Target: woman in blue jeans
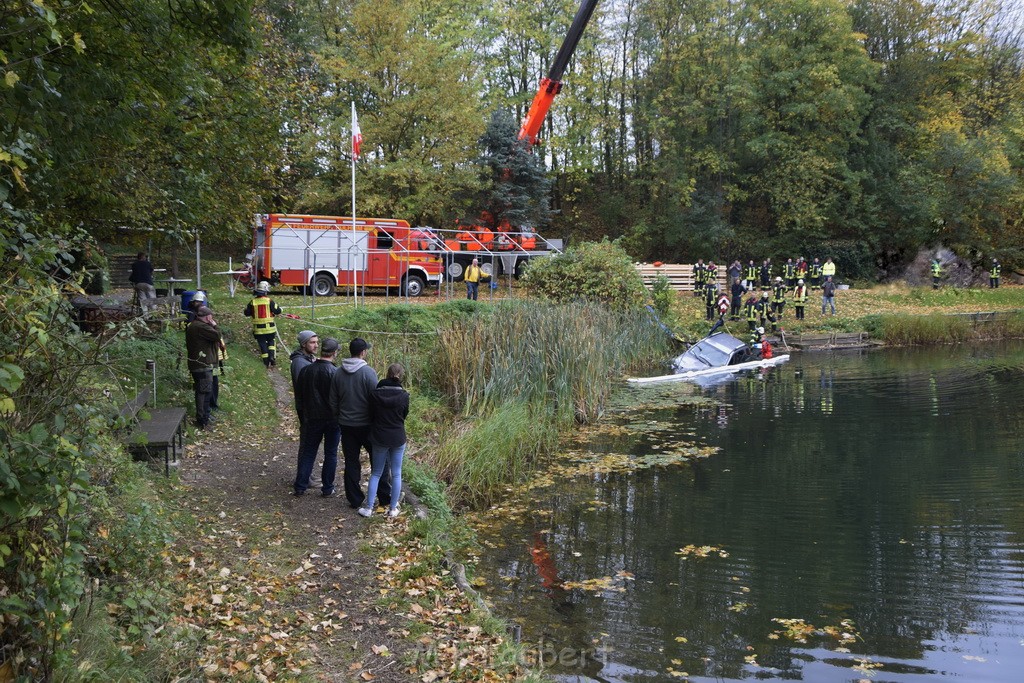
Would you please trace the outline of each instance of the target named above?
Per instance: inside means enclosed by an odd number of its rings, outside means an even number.
[[[406,444],[405,420],[409,410],[409,394],[402,386],[401,382],[404,372],[402,365],[394,363],[388,367],[386,378],[381,380],[370,396],[371,427],[369,437],[372,445],[371,474],[366,499],[367,503],[357,511],[362,517],[369,517],[373,514],[372,506],[377,494],[378,486],[386,464],[390,465],[392,492],[388,518],[397,518],[402,485],[401,474],[402,462]]]

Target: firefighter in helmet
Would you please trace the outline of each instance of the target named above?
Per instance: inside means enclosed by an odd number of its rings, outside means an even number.
[[[267,281],[260,281],[254,291],[254,297],[246,307],[244,313],[247,317],[251,317],[253,322],[253,334],[258,344],[264,365],[269,369],[276,367],[276,338],[277,332],[274,317],[282,313],[282,309],[269,296],[270,286]]]

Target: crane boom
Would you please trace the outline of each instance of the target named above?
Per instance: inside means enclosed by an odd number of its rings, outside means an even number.
[[[541,80],[540,86],[523,121],[518,138],[526,141],[531,146],[536,143],[543,122],[555,97],[562,88],[561,78],[596,7],[598,0],[583,0],[546,77]]]

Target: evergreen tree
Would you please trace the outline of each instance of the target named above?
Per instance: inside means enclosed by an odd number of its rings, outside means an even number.
[[[491,116],[484,134],[479,141],[484,154],[479,161],[483,169],[483,179],[487,186],[483,193],[481,205],[493,218],[496,224],[506,221],[513,226],[527,225],[532,227],[546,225],[551,220],[550,196],[552,181],[547,175],[542,162],[529,148],[525,141],[518,139],[518,128],[511,114],[505,110],[496,110]]]

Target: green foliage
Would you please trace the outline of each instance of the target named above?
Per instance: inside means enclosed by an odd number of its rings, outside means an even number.
[[[506,222],[515,228],[522,225],[531,226],[542,226],[549,223],[552,215],[549,204],[549,198],[552,182],[547,176],[541,160],[529,150],[526,141],[518,139],[518,127],[512,116],[505,110],[499,109],[492,114],[480,143],[484,153],[479,162],[484,171],[484,181],[489,189],[479,197],[478,207],[487,210],[495,225]]]
[[[659,317],[664,322],[668,323],[667,317],[672,313],[672,305],[676,295],[667,276],[662,273],[658,275],[651,287],[653,306]]]
[[[431,516],[437,517],[443,522],[449,524],[454,520],[448,497],[446,486],[437,477],[432,467],[412,459],[403,461],[402,473],[404,482],[415,493],[423,504],[429,508]]]
[[[665,337],[643,310],[617,312],[596,304],[576,304],[567,305],[512,304],[496,308],[491,315],[476,317],[461,324],[443,328],[438,346],[433,352],[433,381],[456,408],[465,414],[487,414],[510,401],[548,405],[559,420],[590,421],[601,414],[615,378],[635,364],[666,353]]]
[[[166,622],[163,565],[160,555],[171,536],[166,515],[154,501],[141,469],[127,457],[112,428],[119,403],[104,394],[117,370],[105,364],[106,353],[114,336],[86,337],[78,332],[62,293],[62,283],[46,272],[67,276],[67,269],[57,265],[72,259],[60,237],[35,237],[23,214],[13,213],[23,220],[11,221],[0,215],[0,241],[6,253],[16,255],[0,264],[0,279],[6,283],[6,295],[0,299],[0,336],[17,342],[8,346],[0,357],[0,505],[0,612],[7,616],[0,638],[0,658],[12,664],[14,673],[27,679],[49,679],[56,669],[67,666],[72,655],[69,644],[74,638],[73,618],[89,584],[133,608],[123,611],[118,627],[123,642],[138,642],[153,637]]]
[[[875,315],[862,318],[859,323],[874,336],[893,346],[907,346],[961,343],[985,339],[1018,339],[1024,337],[1024,314],[1016,313],[1008,315],[946,315],[942,314],[924,315]]]
[[[545,259],[535,259],[530,261],[522,280],[531,292],[556,302],[574,301],[578,300],[600,302],[614,308],[625,310],[643,305],[647,299],[647,293],[639,274],[626,252],[616,244],[605,240],[597,243],[585,243],[570,248],[561,254]]]
[[[539,403],[510,402],[495,409],[493,413],[481,418],[460,435],[447,439],[433,460],[439,477],[448,482],[451,498],[456,505],[482,506],[490,503],[504,486],[525,479],[541,456],[547,454],[558,439],[558,427],[549,412]]]

